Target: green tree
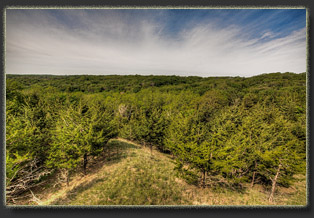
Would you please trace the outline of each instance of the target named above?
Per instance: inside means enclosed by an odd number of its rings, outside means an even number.
[[[91,104],[89,107],[81,102],[78,107],[71,107],[65,111],[60,113],[60,118],[57,123],[54,133],[52,146],[49,155],[48,166],[58,168],[67,171],[74,169],[83,161],[83,165],[84,172],[85,174],[89,155],[97,155],[101,152],[108,141],[117,134],[112,111],[102,111],[97,103]]]

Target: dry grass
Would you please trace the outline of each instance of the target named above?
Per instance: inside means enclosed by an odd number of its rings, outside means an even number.
[[[170,157],[155,150],[151,153],[150,149],[123,139],[111,140],[110,145],[118,148],[116,153],[112,153],[110,158],[102,156],[95,159],[88,169],[88,174],[84,176],[80,171],[73,175],[69,186],[63,185],[57,188],[51,186],[44,189],[33,190],[37,200],[32,202],[26,201],[20,204],[47,205],[306,205],[306,177],[298,174],[295,178],[295,182],[291,187],[287,188],[279,187],[272,204],[268,203],[269,191],[260,185],[256,185],[251,189],[247,183],[247,186],[241,193],[235,190],[223,188],[219,189],[203,188],[188,184],[183,180],[177,177],[173,161]]]

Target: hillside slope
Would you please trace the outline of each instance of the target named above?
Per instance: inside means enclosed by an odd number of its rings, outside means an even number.
[[[183,188],[177,185],[175,174],[173,170],[174,166],[169,159],[156,152],[151,154],[148,148],[142,148],[136,145],[115,140],[111,140],[111,146],[121,147],[110,159],[109,165],[103,167],[96,173],[96,177],[91,181],[76,188],[74,192],[69,192],[65,198],[61,198],[51,204],[65,205],[145,205],[184,204],[189,202],[182,196]]]
[[[248,188],[241,192],[224,188],[220,188],[214,190],[210,188],[201,188],[188,184],[183,180],[177,177],[174,168],[175,165],[170,157],[155,150],[151,153],[150,149],[122,139],[113,139],[108,144],[115,150],[111,154],[93,161],[88,170],[88,174],[84,176],[79,172],[73,175],[69,186],[63,186],[56,189],[51,185],[45,190],[34,192],[32,204],[37,205],[269,205],[268,198],[269,191],[257,185],[252,189]],[[298,176],[295,180],[295,184],[289,188],[280,188],[279,194],[275,195],[275,200],[272,205],[306,205],[306,184],[304,176]]]

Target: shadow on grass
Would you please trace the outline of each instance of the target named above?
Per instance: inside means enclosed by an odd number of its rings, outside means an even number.
[[[67,192],[66,196],[63,197],[55,200],[55,201],[50,204],[51,205],[69,205],[71,201],[75,199],[76,196],[80,194],[86,190],[87,190],[100,182],[104,182],[105,180],[105,178],[96,178],[87,183],[73,188],[73,189],[68,192]]]
[[[235,184],[237,183],[231,184],[224,182],[218,182],[218,183],[207,186],[210,187],[214,192],[219,193],[231,192],[235,192],[243,194],[245,194],[247,190],[247,187],[245,187],[240,184]]]
[[[103,156],[106,160],[111,162],[111,164],[119,162],[122,159],[127,157],[132,154],[129,153],[130,149],[139,149],[140,147],[130,143],[120,141],[116,139],[111,139],[113,140],[109,141],[104,150]]]
[[[90,168],[92,168],[87,172],[91,173],[95,173],[103,165],[110,166],[118,163],[123,159],[133,155],[133,153],[129,153],[130,149],[139,149],[140,147],[130,143],[124,142],[114,139],[110,141],[109,141],[103,154],[92,161]],[[87,190],[100,182],[104,182],[105,178],[101,177],[103,178],[95,178],[89,182],[75,187],[67,193],[65,197],[60,198],[51,203],[51,205],[66,205],[70,203],[75,197],[84,191]],[[102,158],[103,162],[99,164],[97,164]]]

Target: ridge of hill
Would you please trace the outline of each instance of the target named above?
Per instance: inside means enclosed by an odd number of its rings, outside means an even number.
[[[203,188],[188,184],[178,176],[174,169],[175,165],[173,159],[168,155],[148,148],[124,139],[119,138],[110,140],[108,144],[112,149],[111,154],[103,155],[92,160],[87,175],[83,174],[82,170],[77,170],[72,177],[68,187],[65,184],[59,185],[55,183],[55,178],[51,178],[47,183],[46,187],[39,188],[31,193],[32,199],[27,201],[32,205],[74,205],[78,206],[83,205],[225,205],[306,205],[306,183],[305,176],[296,175],[294,184],[289,188],[280,187],[280,189],[276,195],[273,203],[268,203],[269,191],[259,185],[255,185],[252,189],[248,186],[241,192],[223,187],[214,189],[209,187]]]

